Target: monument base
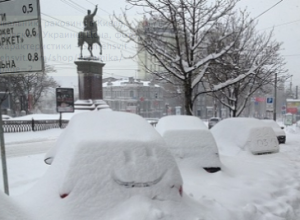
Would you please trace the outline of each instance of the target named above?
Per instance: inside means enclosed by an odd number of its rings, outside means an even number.
[[[78,81],[79,95],[79,99],[75,103],[75,110],[85,111],[89,111],[106,109],[110,109],[109,107],[103,99],[102,78],[103,68],[105,64],[96,57],[85,57],[83,58],[79,58],[75,63],[77,66]]]
[[[90,100],[78,100],[74,103],[75,107],[75,110],[86,111],[101,110],[106,109],[110,109],[110,108],[104,100],[94,100],[88,99]]]
[[[74,62],[77,66],[78,81],[79,95],[79,99],[82,100],[101,100],[103,99],[102,88],[102,76],[103,68],[105,64],[97,60],[87,59],[81,59]]]

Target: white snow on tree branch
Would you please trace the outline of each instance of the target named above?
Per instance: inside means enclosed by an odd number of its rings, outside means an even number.
[[[199,60],[194,66],[191,67],[187,67],[183,70],[187,73],[188,73],[196,69],[197,69],[202,66],[206,63],[210,61],[210,60],[214,60],[218,58],[224,54],[233,46],[234,42],[231,43],[218,53],[213,53],[209,55],[203,59]]]
[[[239,75],[239,76],[233,79],[231,79],[217,85],[214,85],[213,87],[213,91],[217,91],[229,85],[236,83],[241,80],[252,74],[255,74],[255,70],[261,66],[253,66],[247,73]]]

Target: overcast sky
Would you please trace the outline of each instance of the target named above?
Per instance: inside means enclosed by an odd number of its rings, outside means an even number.
[[[52,75],[64,86],[77,86],[77,77],[75,61],[79,55],[80,50],[77,46],[77,33],[83,29],[82,22],[87,9],[94,10],[94,5],[98,4],[98,10],[96,18],[98,25],[98,32],[100,36],[103,47],[103,54],[102,59],[106,64],[104,68],[105,77],[110,76],[121,77],[136,76],[137,72],[137,66],[134,61],[122,59],[122,53],[125,55],[133,55],[135,52],[134,45],[126,43],[122,39],[108,23],[110,15],[114,12],[118,14],[125,6],[125,0],[98,1],[94,0],[41,0],[42,23],[43,33],[44,55],[48,63],[54,65],[58,72]],[[281,54],[286,58],[286,67],[293,76],[293,86],[300,85],[299,60],[300,62],[300,4],[299,0],[284,0],[275,7],[271,9],[259,17],[258,30],[265,31],[270,31],[274,26],[274,39],[283,43]],[[256,17],[281,0],[241,0],[238,7],[245,8],[246,6],[252,17]],[[56,19],[71,23],[77,25],[71,26],[60,22]],[[94,55],[99,55],[99,48],[95,47],[93,51]],[[83,55],[88,56],[89,54],[86,48],[83,48]],[[140,17],[131,10],[131,16]],[[53,25],[51,22],[55,22],[62,26]]]

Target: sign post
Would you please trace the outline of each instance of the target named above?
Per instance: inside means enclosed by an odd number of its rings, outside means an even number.
[[[0,0],[0,52],[1,50],[0,59],[0,75],[9,73],[11,74],[15,73],[38,72],[44,71],[43,49],[41,24],[40,9],[40,5],[39,0],[24,0],[20,1],[6,0]],[[7,195],[9,194],[8,177],[7,172],[5,148],[4,134],[3,133],[2,109],[0,107],[0,136],[2,168],[3,174],[4,190]]]

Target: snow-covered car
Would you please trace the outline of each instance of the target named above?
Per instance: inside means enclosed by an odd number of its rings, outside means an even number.
[[[208,128],[210,129],[216,124],[220,121],[221,121],[221,118],[217,117],[211,117],[208,121]]]
[[[51,165],[45,174],[29,192],[22,196],[23,200],[23,205],[29,209],[33,207],[36,211],[34,219],[52,220],[57,219],[72,220],[87,219],[91,220],[132,219],[145,219],[149,216],[160,216],[160,219],[173,219],[177,220],[201,218],[201,213],[188,206],[182,196],[182,178],[175,160],[166,147],[163,139],[144,118],[134,114],[114,111],[94,111],[74,115],[65,130],[59,138],[51,153],[52,160]],[[123,217],[124,213],[130,213],[127,219]]]
[[[278,123],[273,120],[263,120],[263,122],[264,122],[273,129],[277,137],[279,144],[284,144],[286,141],[286,134],[284,130],[283,131],[284,127],[280,127]]]
[[[158,122],[155,129],[159,132],[166,142],[168,147],[175,157],[179,165],[183,163],[189,163],[193,162],[197,167],[201,167],[208,172],[216,172],[221,170],[221,163],[219,158],[218,149],[215,141],[210,131],[204,123],[197,117],[193,116],[179,115],[173,116],[166,116],[161,118]]]
[[[270,153],[275,153],[279,152],[279,146],[277,138],[272,128],[259,119],[251,118],[244,118],[230,118],[224,119],[210,129],[216,141],[219,148],[220,153],[228,155],[235,155],[240,153],[246,151],[250,152],[255,155]]]
[[[2,115],[2,120],[7,120],[12,119],[12,117],[8,115]]]

